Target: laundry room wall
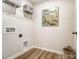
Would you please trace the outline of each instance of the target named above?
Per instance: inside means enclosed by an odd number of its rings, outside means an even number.
[[[62,51],[63,48],[70,45],[71,46],[74,48],[74,38],[72,33],[74,28],[74,20],[76,20],[75,17],[75,1],[73,0],[48,0],[50,1],[46,1],[38,3],[34,5],[34,13],[33,17],[34,21],[34,25],[32,26],[34,26],[34,30],[33,31],[35,36],[33,37],[34,39],[34,45],[41,47],[48,48],[49,49],[58,50]],[[59,7],[59,25],[57,26],[52,26],[46,27],[48,26],[44,27],[46,26],[42,26],[42,10],[47,9],[51,9],[55,7]]]

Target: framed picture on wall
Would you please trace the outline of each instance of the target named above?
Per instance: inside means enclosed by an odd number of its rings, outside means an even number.
[[[42,26],[58,26],[59,24],[59,7],[57,7],[50,9],[46,9],[42,11]]]

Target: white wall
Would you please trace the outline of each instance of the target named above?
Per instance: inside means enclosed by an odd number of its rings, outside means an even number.
[[[26,19],[22,16],[20,15],[22,14],[21,7],[18,11],[17,9],[10,6],[4,3],[1,4],[3,4],[2,9],[3,9],[3,13],[2,17],[3,15],[2,19],[3,17],[2,22],[3,20],[2,24],[3,22],[2,26],[3,24],[2,28],[3,30],[2,35],[3,37],[2,42],[3,48],[2,46],[3,52],[2,51],[3,55],[3,59],[7,59],[6,58],[15,54],[19,52],[25,48],[23,45],[24,40],[25,41],[28,41],[28,45],[25,47],[27,48],[31,46],[32,44],[32,39],[31,41],[32,37],[31,39],[32,33],[32,22],[27,20],[31,20],[32,19],[27,19],[26,17]],[[16,28],[16,32],[14,33],[5,33],[4,31],[6,26],[11,27],[15,27]],[[20,35],[18,34],[23,34],[23,37],[21,38],[17,37]],[[30,5],[28,1],[28,0],[27,1],[23,0],[24,3],[24,1]],[[16,16],[11,16],[14,15]],[[4,13],[5,12],[7,13]]]
[[[28,46],[26,47],[30,47],[31,45],[31,35],[32,31],[31,33],[32,25],[32,23],[30,22],[25,21],[20,19],[21,18],[18,18],[11,16],[3,14],[2,17],[3,15],[3,27],[2,25],[3,29],[3,33],[2,31],[3,35],[2,33],[3,39],[2,41],[3,45],[3,59],[5,59],[10,56],[19,52],[22,50],[23,50],[24,46],[23,48],[23,41],[26,40],[28,41]],[[16,28],[16,32],[14,33],[5,33],[5,28],[6,26],[11,27],[15,27]],[[23,34],[23,37],[21,38],[17,37],[20,35],[18,34]]]
[[[8,5],[9,4],[2,3],[2,11],[10,14],[16,14],[16,8],[13,7]]]
[[[34,38],[33,36],[34,40],[34,45],[47,48],[52,49],[58,50],[62,50],[65,46],[72,45],[70,46],[74,47],[74,39],[72,34],[74,25],[75,16],[75,12],[74,9],[75,11],[74,7],[75,9],[74,4],[75,2],[72,0],[62,0],[64,1],[58,0],[60,1],[56,0],[57,1],[54,0],[50,0],[52,1],[42,2],[38,4],[34,5],[34,14],[33,17],[34,21],[33,25],[34,23],[33,27],[34,25],[33,29],[34,27],[33,33],[34,31]],[[57,27],[52,27],[54,26],[48,27],[42,27],[42,11],[43,9],[47,9],[48,8],[49,9],[54,7],[59,7],[59,26]]]

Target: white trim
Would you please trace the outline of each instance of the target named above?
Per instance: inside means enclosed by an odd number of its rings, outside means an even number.
[[[36,48],[44,50],[51,52],[57,53],[62,55],[62,58],[64,59],[64,53],[61,51],[53,50],[41,47],[33,46],[31,46],[31,47],[23,49],[24,50],[20,52],[6,59],[13,59],[18,56],[22,54],[32,48]]]
[[[33,46],[33,47],[44,50],[51,52],[54,52],[59,54],[63,54],[63,52],[62,51],[54,50],[46,48],[35,46]]]

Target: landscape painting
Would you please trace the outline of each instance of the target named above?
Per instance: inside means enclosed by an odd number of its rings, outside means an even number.
[[[59,9],[60,8],[56,7],[51,9],[46,9],[42,11],[42,26],[58,26],[59,24]]]

